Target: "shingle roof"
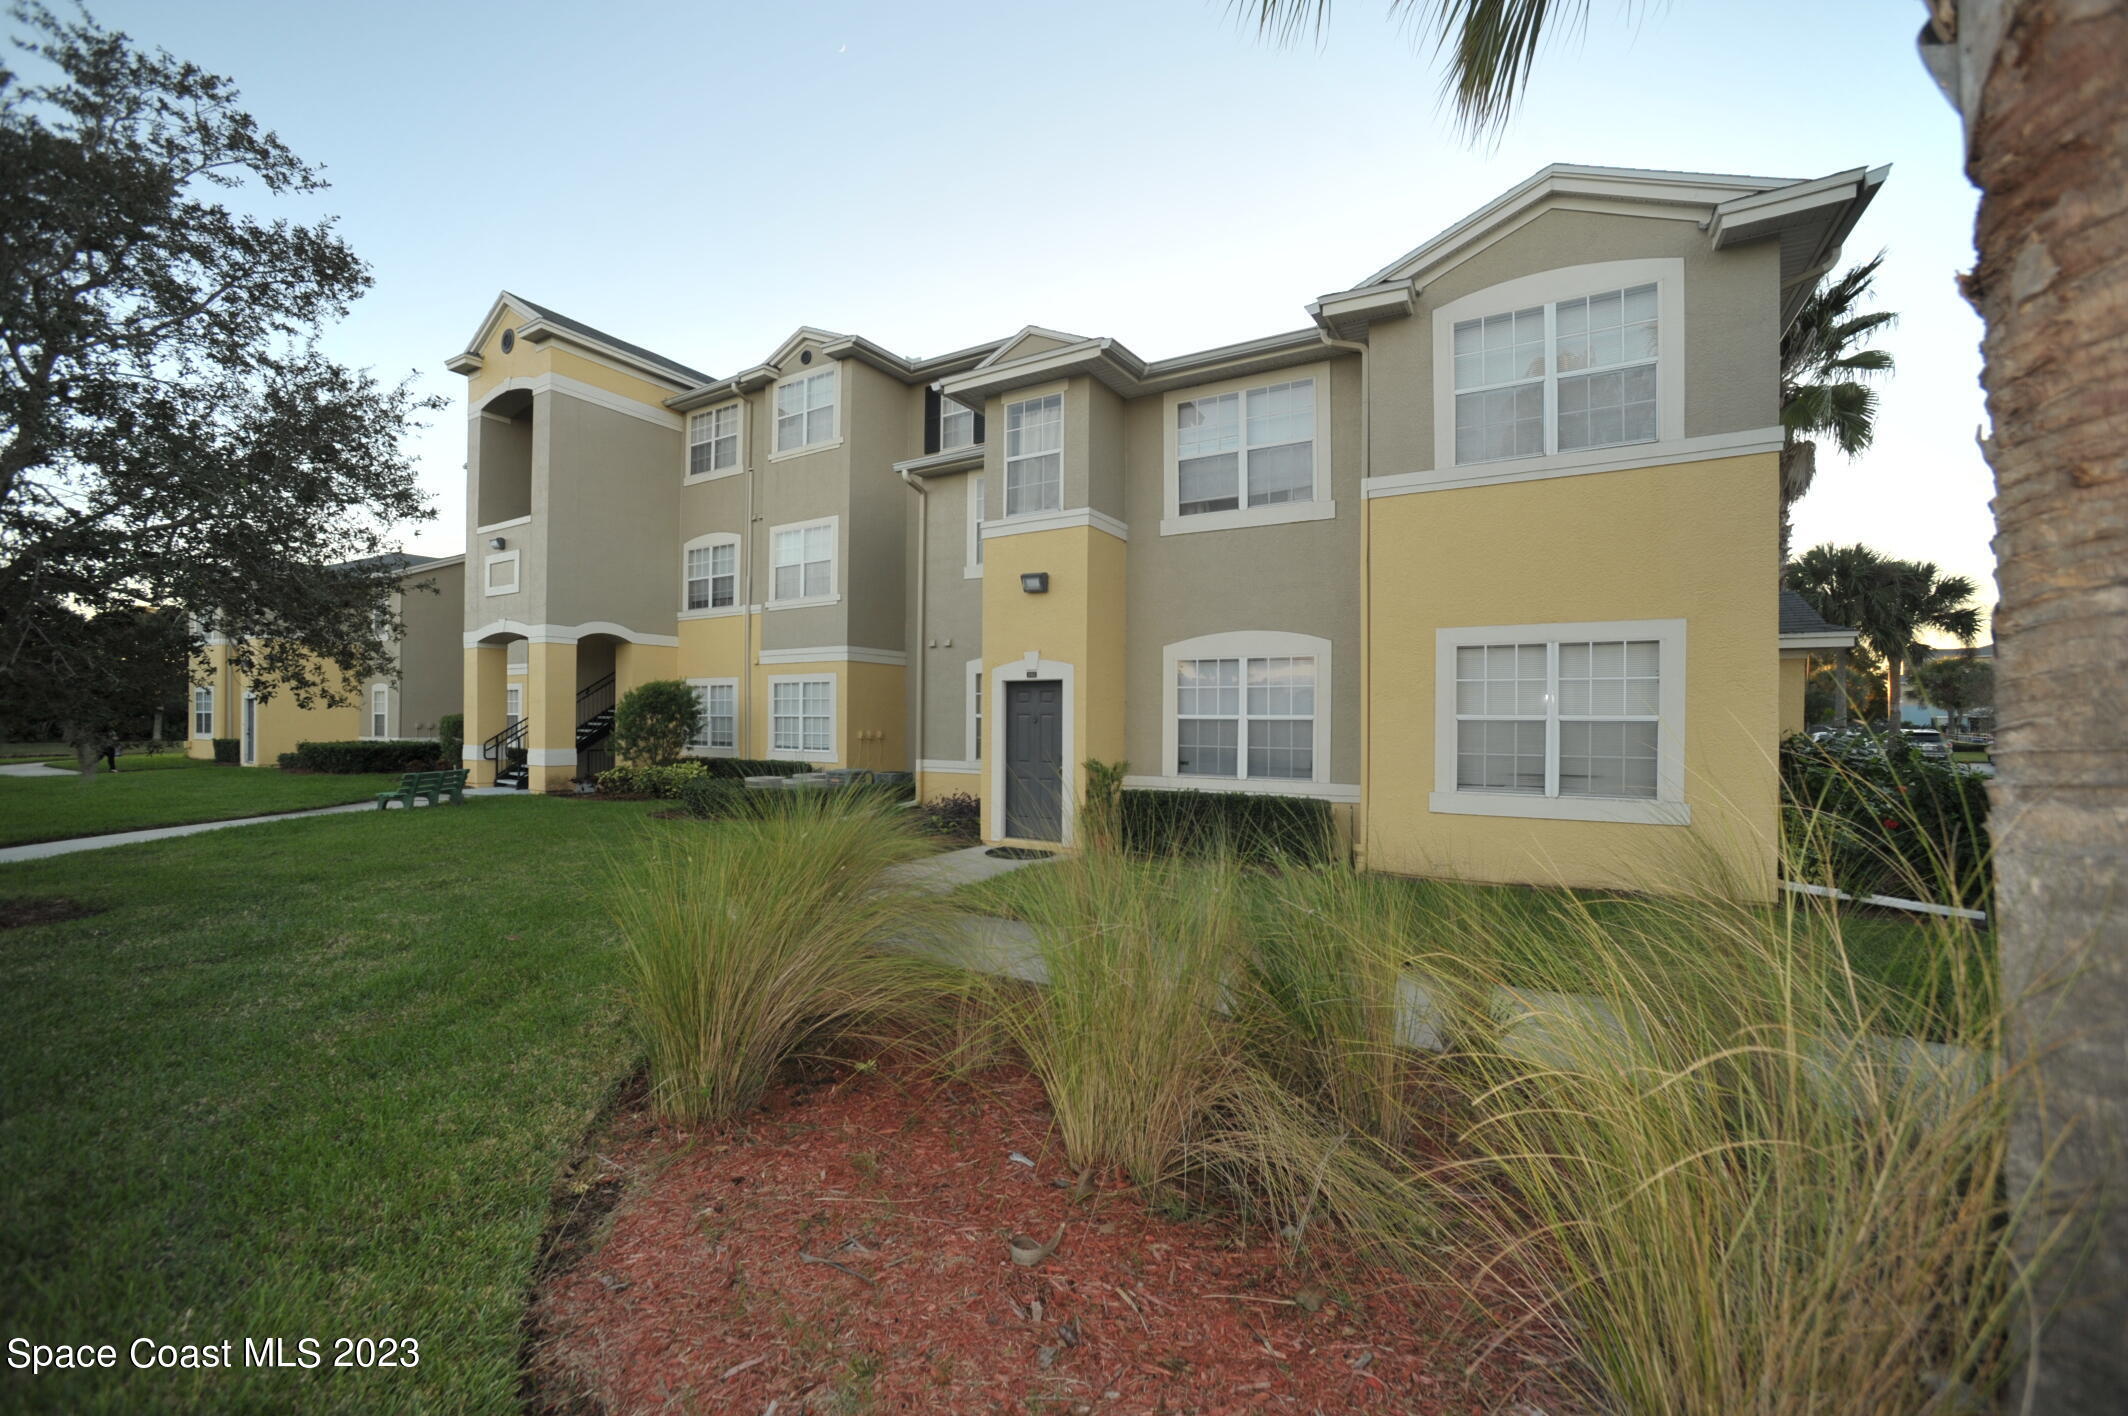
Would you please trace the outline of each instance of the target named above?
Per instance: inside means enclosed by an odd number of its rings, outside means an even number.
[[[1781,635],[1847,633],[1852,632],[1849,627],[1832,623],[1826,619],[1797,592],[1783,588],[1779,594],[1779,631]]]
[[[590,338],[651,364],[665,369],[693,383],[702,384],[712,382],[712,376],[603,331],[519,296],[512,296],[541,319]]]

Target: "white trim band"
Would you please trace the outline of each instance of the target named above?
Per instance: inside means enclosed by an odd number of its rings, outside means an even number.
[[[824,663],[858,663],[903,667],[907,664],[907,652],[846,645],[759,650],[756,662],[765,665]]]
[[[1116,518],[1088,507],[1018,516],[996,521],[985,521],[980,528],[981,538],[986,541],[1013,535],[1079,527],[1091,527],[1102,530],[1126,542],[1129,538],[1129,525]]]
[[[1363,496],[1369,499],[1677,464],[1780,451],[1785,441],[1784,429],[1777,427],[1687,438],[1671,443],[1649,443],[1509,462],[1429,469],[1365,478],[1362,484]]]
[[[1359,785],[1284,779],[1241,779],[1193,776],[1130,775],[1125,777],[1123,785],[1126,789],[1144,790],[1221,792],[1316,799],[1337,803],[1357,803],[1360,799]]]

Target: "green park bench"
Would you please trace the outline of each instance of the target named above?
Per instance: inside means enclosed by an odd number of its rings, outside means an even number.
[[[405,772],[397,789],[375,794],[379,810],[387,809],[395,799],[411,809],[417,797],[424,798],[432,805],[439,804],[446,794],[454,804],[463,804],[463,789],[469,773],[465,770]]]

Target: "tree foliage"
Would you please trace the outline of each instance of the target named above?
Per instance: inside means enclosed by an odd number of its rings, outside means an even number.
[[[40,81],[0,67],[0,695],[18,706],[56,682],[76,685],[70,712],[93,720],[129,690],[103,634],[89,629],[111,615],[154,614],[157,626],[184,625],[184,651],[195,655],[209,632],[232,640],[232,658],[261,699],[285,690],[299,702],[343,702],[361,680],[389,673],[387,597],[401,562],[386,558],[395,525],[431,516],[399,440],[421,411],[439,404],[335,363],[316,347],[317,332],[369,286],[371,276],[327,220],[252,216],[234,206],[302,205],[325,187],[320,175],[240,107],[231,82],[81,17],[61,19],[39,2],[13,6],[21,65]]]
[[[1860,543],[1844,546],[1826,544],[1808,549],[1787,570],[1787,583],[1827,619],[1856,630],[1864,646],[1885,663],[1887,701],[1896,714],[1903,668],[1926,660],[1934,650],[1919,638],[1925,631],[1947,634],[1970,646],[1980,629],[1980,610],[1971,603],[1977,587],[1968,577],[1945,574],[1932,562],[1891,559]]]
[[[663,766],[675,762],[690,741],[697,739],[704,725],[701,699],[692,687],[679,680],[654,680],[637,686],[622,697],[616,709],[612,739],[615,755],[636,766]]]

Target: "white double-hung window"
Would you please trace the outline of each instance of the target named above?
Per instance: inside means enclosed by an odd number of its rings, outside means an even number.
[[[741,405],[731,403],[690,415],[688,426],[688,455],[687,474],[690,479],[706,478],[738,469]]]
[[[1327,772],[1329,641],[1299,634],[1238,632],[1212,635],[1165,646],[1164,663],[1167,672],[1165,744],[1170,773],[1177,777],[1233,779],[1238,782],[1322,781]]]
[[[940,452],[973,446],[975,439],[975,411],[949,396],[941,395],[939,402],[938,449]]]
[[[1437,632],[1437,668],[1441,708],[1437,731],[1437,788],[1430,805],[1437,811],[1682,824],[1686,818],[1682,795],[1684,625],[1675,620],[1443,630]]]
[[[831,677],[773,677],[770,681],[771,750],[809,757],[832,757],[834,753],[834,708],[835,680]]]
[[[735,680],[695,680],[691,682],[701,708],[701,724],[690,746],[698,750],[727,751],[736,749],[737,685]]]
[[[684,552],[683,607],[687,612],[735,608],[737,600],[737,577],[739,546],[736,537],[722,535],[687,546]]]
[[[1452,325],[1453,453],[1457,466],[1656,441],[1663,436],[1659,391],[1663,378],[1663,320],[1658,282],[1643,281],[1456,320]]]
[[[1313,499],[1315,478],[1315,380],[1302,379],[1184,401],[1176,405],[1177,469],[1177,513],[1186,516]]]
[[[829,518],[814,522],[777,527],[771,533],[772,561],[772,598],[774,602],[819,602],[836,595],[836,546],[839,518]]]
[[[370,736],[376,739],[389,738],[389,689],[386,684],[372,685],[369,716]]]
[[[776,418],[775,445],[777,453],[793,452],[836,441],[837,432],[838,370],[831,367],[793,378],[777,385],[774,393]]]
[[[1057,511],[1062,507],[1062,394],[1051,394],[1006,405],[1005,488],[1004,516],[1011,517]]]
[[[210,685],[196,685],[192,693],[192,736],[200,738],[209,738],[213,737],[214,691]]]

